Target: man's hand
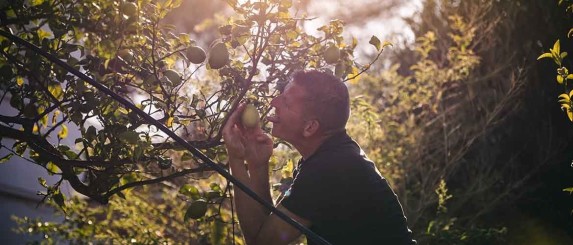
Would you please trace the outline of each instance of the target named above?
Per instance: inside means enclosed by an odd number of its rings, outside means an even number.
[[[233,158],[237,160],[245,160],[250,164],[251,168],[258,168],[268,164],[268,161],[272,153],[273,147],[273,140],[260,128],[260,124],[252,128],[246,128],[241,125],[240,119],[246,104],[242,103],[229,118],[223,130],[223,136],[229,158]]]
[[[246,148],[246,154],[245,159],[249,165],[249,169],[252,170],[268,167],[268,163],[273,150],[273,142],[270,136],[264,133],[260,127],[256,127],[252,129],[247,129],[245,134],[246,138],[245,144]]]
[[[244,161],[245,159],[246,151],[244,143],[245,140],[241,131],[240,127],[241,127],[238,123],[238,119],[240,114],[244,108],[244,106],[242,103],[229,118],[223,129],[223,137],[228,157],[232,159]]]

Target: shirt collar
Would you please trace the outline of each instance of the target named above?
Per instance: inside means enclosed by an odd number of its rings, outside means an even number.
[[[352,140],[345,130],[344,130],[337,132],[327,138],[317,149],[309,158],[304,160],[301,158],[300,162],[309,161],[307,160],[311,159],[318,154],[324,151],[327,151],[335,147],[336,147],[342,143],[349,141],[353,141]]]

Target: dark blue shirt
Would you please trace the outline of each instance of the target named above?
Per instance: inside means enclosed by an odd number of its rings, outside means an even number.
[[[310,158],[300,161],[293,175],[294,181],[281,202],[284,207],[295,214],[311,221],[311,230],[315,232],[333,245],[342,244],[415,244],[411,232],[408,228],[402,208],[396,196],[385,179],[380,174],[373,162],[367,159],[360,147],[343,131],[327,139]],[[308,245],[316,244],[309,240]]]

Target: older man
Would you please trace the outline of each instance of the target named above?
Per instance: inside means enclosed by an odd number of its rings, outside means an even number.
[[[350,114],[348,89],[345,84],[339,79],[327,73],[313,70],[296,72],[280,95],[271,101],[276,113],[266,119],[273,123],[272,135],[290,143],[302,156],[293,174],[293,183],[277,205],[278,209],[316,233],[332,244],[414,244],[401,206],[395,194],[371,161],[367,159],[360,147],[346,133],[345,126]],[[243,104],[230,118],[224,129],[223,134],[228,154],[231,173],[265,199],[271,202],[268,162],[273,150],[273,140],[259,128],[244,128],[240,122],[240,114],[244,108]],[[242,191],[236,189],[234,198],[240,224],[247,244],[288,244],[300,236],[300,231],[288,224],[253,200]]]

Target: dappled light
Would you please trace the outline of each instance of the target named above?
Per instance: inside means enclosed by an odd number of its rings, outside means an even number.
[[[43,215],[8,209],[0,234],[9,244],[35,241],[48,244],[120,243],[163,244],[250,244],[259,238],[247,224],[253,220],[245,219],[244,196],[251,195],[248,204],[272,218],[277,212],[296,236],[285,227],[280,234],[296,244],[321,244],[325,230],[308,217],[278,204],[291,196],[304,163],[309,161],[306,149],[314,134],[333,122],[319,117],[328,111],[315,105],[338,100],[313,94],[296,101],[293,77],[302,70],[312,70],[342,83],[349,93],[350,117],[344,131],[357,142],[376,176],[382,177],[406,218],[404,226],[419,244],[573,244],[571,211],[573,207],[573,95],[571,65],[571,1],[450,1],[428,0],[413,1],[239,0],[212,1],[196,0],[17,0],[0,3],[0,176],[1,197],[12,206],[35,205],[50,210]],[[363,186],[332,202],[332,207],[364,198]],[[251,163],[253,151],[262,154],[271,149],[263,167]],[[335,171],[337,181],[350,179],[342,170]],[[349,203],[344,213],[363,214]],[[10,183],[8,175],[21,176],[21,183]],[[313,180],[322,187],[330,175]],[[260,183],[259,168],[268,180]],[[344,217],[331,217],[328,222],[339,222]],[[346,186],[331,184],[341,193]],[[390,207],[371,203],[382,211]],[[234,159],[245,161],[238,169]],[[254,231],[267,231],[262,224]],[[249,140],[260,145],[248,146]]]

